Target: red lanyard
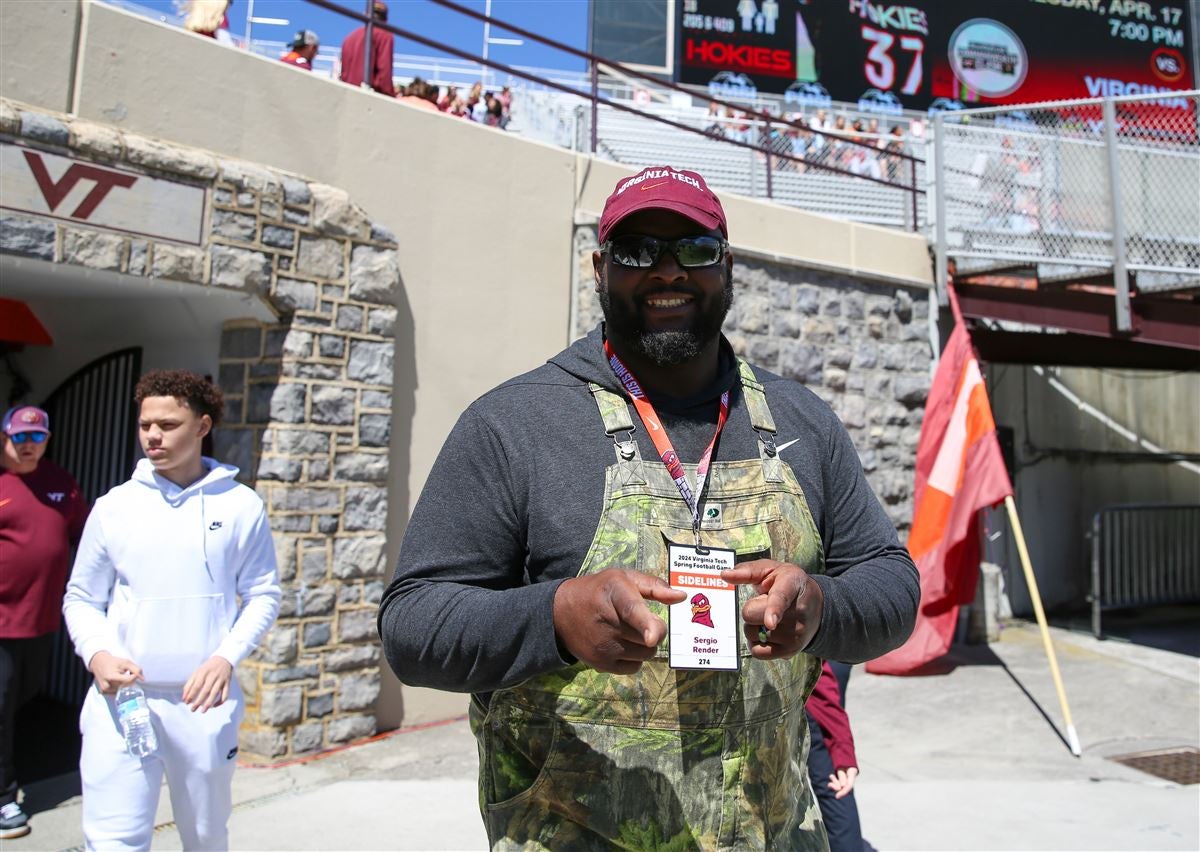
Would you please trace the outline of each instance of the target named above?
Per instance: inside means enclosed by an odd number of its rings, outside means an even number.
[[[694,493],[688,481],[686,473],[653,407],[639,383],[613,350],[608,340],[604,340],[604,348],[612,370],[631,397],[636,410],[649,433],[655,448],[691,512],[693,530],[699,547],[700,505],[715,446],[728,416],[730,391],[724,391],[720,398],[719,414],[715,433],[701,457],[696,470],[696,488]]]

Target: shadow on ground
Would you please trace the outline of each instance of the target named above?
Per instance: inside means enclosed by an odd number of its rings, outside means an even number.
[[[1103,637],[1106,641],[1123,642],[1196,657],[1200,657],[1200,605],[1176,605],[1158,607],[1107,611],[1102,614],[1101,622]],[[1092,634],[1091,610],[1073,612],[1050,617],[1052,625],[1072,631]]]

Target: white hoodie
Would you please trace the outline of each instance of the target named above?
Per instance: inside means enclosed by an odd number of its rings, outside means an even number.
[[[234,481],[238,468],[204,457],[205,476],[183,489],[156,473],[148,458],[139,461],[131,479],[98,498],[85,526],[63,604],[64,617],[78,653],[86,665],[99,650],[132,660],[142,668],[147,685],[183,685],[200,663],[217,654],[235,666],[252,651],[276,619],[280,596],[273,542],[263,502],[253,490]]]

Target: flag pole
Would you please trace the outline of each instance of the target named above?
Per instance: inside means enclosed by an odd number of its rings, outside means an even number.
[[[1073,723],[1066,695],[1049,631],[1035,576],[1033,572],[1025,540],[1013,497],[1010,495],[1005,498],[1005,505],[1016,542],[1025,578],[1040,631],[1065,723],[1068,745],[1073,755],[1079,757],[1081,753],[1078,737]]]

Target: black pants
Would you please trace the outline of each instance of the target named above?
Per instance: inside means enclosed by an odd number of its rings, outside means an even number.
[[[54,633],[37,637],[18,639],[0,639],[0,806],[15,801],[18,789],[14,763],[15,720],[18,710],[41,690],[53,647]]]
[[[858,811],[853,790],[840,800],[835,797],[835,792],[828,787],[829,776],[834,773],[833,762],[826,747],[819,727],[812,717],[808,716],[809,729],[811,741],[808,763],[808,770],[829,840],[830,852],[862,852],[863,844]]]

